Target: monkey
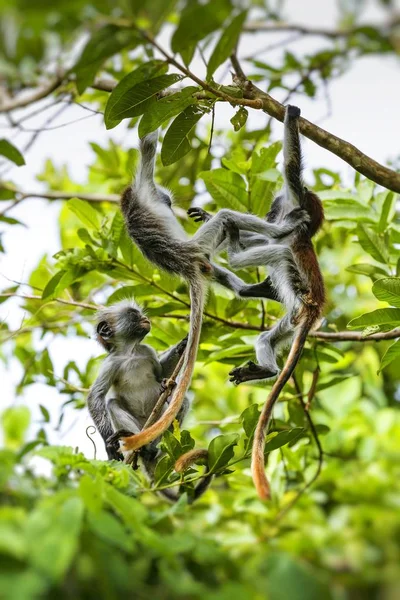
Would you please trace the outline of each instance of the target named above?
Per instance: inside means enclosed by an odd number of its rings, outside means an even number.
[[[97,378],[90,390],[88,397],[89,412],[106,445],[108,459],[119,459],[121,455],[113,441],[120,429],[139,433],[155,405],[163,388],[163,380],[170,376],[185,349],[187,340],[185,339],[158,356],[153,348],[141,342],[151,329],[151,323],[135,301],[123,301],[115,305],[100,310],[97,317],[96,336],[98,341],[108,353]],[[179,419],[182,421],[189,407],[186,399]]]
[[[275,233],[281,235],[283,229],[289,233],[293,228],[293,223],[279,226],[272,223],[267,223],[257,217],[222,210],[200,228],[190,240],[173,213],[171,198],[167,191],[154,183],[154,171],[158,134],[156,130],[140,140],[140,163],[134,182],[123,192],[120,205],[129,235],[147,259],[167,273],[180,276],[188,283],[191,305],[191,310],[188,343],[180,376],[168,407],[157,422],[133,436],[122,436],[125,451],[137,449],[155,439],[172,424],[181,406],[186,391],[190,383],[196,358],[200,335],[205,298],[208,285],[212,278],[214,269],[210,259],[223,240],[228,236],[233,249],[239,250],[238,242],[239,238],[235,220],[240,219],[240,225],[242,229],[271,235]]]
[[[288,312],[272,329],[260,335],[256,344],[256,355],[260,364],[249,363],[246,367],[233,369],[230,374],[232,381],[238,384],[245,381],[278,376],[263,408],[255,433],[252,456],[252,474],[260,498],[267,499],[271,496],[264,469],[264,451],[266,434],[274,405],[281,391],[293,372],[300,357],[308,333],[319,319],[325,302],[325,293],[323,279],[311,239],[321,227],[324,219],[322,203],[316,194],[306,188],[303,183],[302,174],[303,169],[298,121],[300,116],[300,108],[289,105],[285,109],[284,130],[284,187],[281,194],[276,197],[266,217],[267,221],[284,227],[287,222],[297,218],[299,211],[306,211],[309,219],[298,222],[292,234],[281,236],[281,244],[268,243],[264,246],[258,244],[258,239],[252,247],[251,238],[247,239],[248,247],[238,253],[234,251],[229,253],[229,265],[234,268],[250,266],[265,265],[269,267],[270,283]],[[276,354],[281,344],[292,342],[288,357],[281,372],[276,362]],[[194,215],[202,218],[201,214],[191,211]]]
[[[163,381],[171,375],[187,345],[187,337],[158,356],[152,347],[142,342],[151,329],[151,323],[134,300],[121,302],[113,306],[100,310],[97,316],[96,337],[108,354],[102,365],[99,375],[89,391],[88,402],[89,412],[105,443],[108,459],[122,460],[118,440],[122,432],[131,435],[141,431],[163,390]],[[153,478],[156,462],[161,456],[156,440],[141,450],[141,459],[148,475]],[[197,499],[208,487],[212,478],[205,476],[195,488],[193,499]],[[186,396],[176,419],[181,425],[189,409],[189,402]],[[161,491],[168,499],[176,501],[179,496],[170,490],[166,489]],[[190,464],[191,458],[187,458],[184,469]],[[163,409],[167,409],[167,402]]]

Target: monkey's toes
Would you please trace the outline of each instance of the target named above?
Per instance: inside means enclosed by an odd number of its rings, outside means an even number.
[[[299,107],[292,105],[287,105],[287,113],[289,117],[299,117],[301,113],[301,111]]]
[[[169,378],[164,378],[161,382],[161,394],[167,391],[171,392],[174,388],[176,386],[176,382]]]

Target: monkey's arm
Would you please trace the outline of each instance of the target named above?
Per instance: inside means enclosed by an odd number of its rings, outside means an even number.
[[[298,122],[301,112],[297,106],[288,105],[285,112],[284,127],[284,143],[283,147],[284,161],[284,178],[286,191],[292,203],[293,207],[303,207],[302,201],[304,196],[304,184],[302,178],[302,161],[300,139]]]
[[[167,378],[171,376],[179,360],[186,348],[188,339],[187,336],[179,342],[164,352],[159,356],[160,363],[162,368],[163,377]]]
[[[115,371],[115,365],[108,357],[104,362],[97,378],[90,389],[87,400],[88,409],[97,429],[105,442],[113,434],[113,429],[107,409],[106,404],[106,395],[112,384]],[[108,449],[106,444],[107,455],[109,459],[119,459],[119,454],[112,449]]]

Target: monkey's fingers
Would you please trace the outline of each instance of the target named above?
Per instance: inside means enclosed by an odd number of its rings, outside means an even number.
[[[113,434],[107,438],[106,442],[107,446],[113,447],[114,446],[119,443],[120,439],[123,437],[129,437],[134,435],[132,431],[122,429],[118,430]]]
[[[244,367],[239,367],[234,369],[229,373],[230,381],[238,385],[245,382],[250,381],[266,379],[274,377],[277,375],[277,371],[273,371],[264,366],[258,365],[251,361]]]
[[[188,209],[187,213],[189,216],[191,218],[196,222],[206,221],[209,220],[210,216],[206,211],[198,207],[193,207]]]

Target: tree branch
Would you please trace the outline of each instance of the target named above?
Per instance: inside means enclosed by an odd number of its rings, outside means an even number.
[[[36,89],[29,95],[5,101],[0,101],[0,113],[6,113],[15,110],[19,108],[23,108],[40,100],[47,97],[55,91],[64,81],[64,74],[60,74],[59,76],[47,82]]]
[[[308,334],[308,337],[335,342],[348,341],[361,342],[393,340],[400,337],[400,328],[396,328],[391,331],[378,333],[365,336],[361,333],[348,331],[331,332],[313,331]],[[0,298],[15,297],[19,297],[24,299],[41,300],[46,303],[49,302],[57,302],[69,305],[76,306],[92,310],[97,310],[102,307],[100,305],[90,304],[58,298],[47,299],[43,300],[41,296],[20,294],[11,292],[3,293],[0,292]],[[207,312],[203,314],[209,318],[232,328],[260,332],[269,330],[267,328],[251,324],[227,320]],[[172,315],[166,314],[157,316],[161,317],[188,321],[188,315]],[[162,287],[155,285],[161,292],[165,293],[175,300],[180,300],[176,296],[163,290]],[[143,279],[150,283],[155,284],[150,280]],[[186,302],[182,301],[183,304],[190,306]]]
[[[296,32],[304,35],[321,36],[333,39],[344,37],[348,37],[358,33],[362,33],[362,28],[369,28],[378,29],[382,34],[386,34],[400,23],[400,17],[395,17],[389,22],[378,27],[374,24],[369,24],[357,25],[351,28],[339,29],[316,28],[297,24],[291,24],[282,22],[260,21],[250,21],[246,23],[243,28],[243,32],[250,32],[254,33],[261,32]]]

